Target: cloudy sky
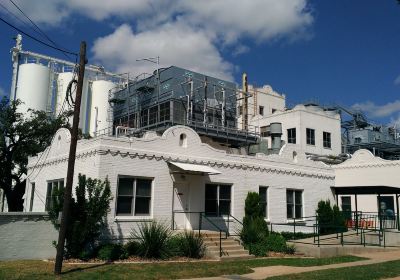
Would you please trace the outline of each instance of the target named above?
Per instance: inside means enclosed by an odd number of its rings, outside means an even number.
[[[80,40],[86,40],[88,44],[89,63],[102,65],[111,71],[139,73],[154,71],[154,65],[135,62],[139,58],[160,56],[162,66],[176,65],[223,78],[239,82],[242,72],[248,72],[250,83],[260,86],[268,83],[277,91],[286,94],[289,105],[312,100],[325,104],[338,104],[364,110],[373,121],[388,123],[400,123],[400,7],[395,0],[338,0],[332,1],[310,0],[143,0],[117,0],[109,1],[87,0],[13,0],[17,5],[56,42],[64,48],[78,52]],[[13,45],[16,32],[0,22],[0,95],[9,93],[11,78],[11,62],[9,50]],[[23,16],[8,0],[0,0],[0,16],[27,32],[39,37],[30,27],[22,22]],[[62,54],[42,46],[25,37],[23,41],[23,49],[64,58]]]

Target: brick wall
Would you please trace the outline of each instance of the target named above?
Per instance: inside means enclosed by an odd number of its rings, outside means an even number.
[[[40,259],[55,258],[56,251],[52,244],[52,241],[57,239],[58,233],[50,222],[46,213],[35,213],[0,213],[0,260],[25,259]]]

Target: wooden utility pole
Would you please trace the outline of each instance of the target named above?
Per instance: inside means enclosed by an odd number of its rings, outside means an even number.
[[[76,151],[78,136],[78,130],[81,101],[85,68],[86,58],[86,42],[82,41],[80,47],[80,56],[77,88],[74,107],[73,120],[71,135],[71,140],[69,153],[67,175],[62,214],[58,240],[57,246],[56,263],[55,261],[54,273],[57,275],[61,274],[64,251],[65,240],[68,224],[70,213],[70,207],[72,191],[72,187],[74,174]]]

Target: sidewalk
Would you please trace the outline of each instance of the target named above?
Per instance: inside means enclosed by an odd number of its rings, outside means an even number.
[[[367,265],[385,262],[400,259],[400,249],[395,251],[381,252],[358,254],[356,256],[367,258],[369,260],[355,261],[357,262],[344,263],[321,266],[303,267],[281,266],[274,266],[251,268],[255,271],[249,274],[239,275],[232,275],[216,277],[202,278],[195,278],[191,280],[209,280],[244,279],[265,279],[269,277],[276,276],[298,273],[321,270],[339,268],[358,266]],[[392,278],[395,279],[400,279],[400,278]]]

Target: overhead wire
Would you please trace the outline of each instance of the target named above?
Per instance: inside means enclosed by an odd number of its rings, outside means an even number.
[[[14,29],[28,37],[37,42],[43,45],[58,51],[76,56],[78,56],[78,54],[74,52],[57,47],[51,45],[33,36],[12,24],[6,20],[4,18],[0,17],[0,21],[4,23],[10,27]]]
[[[38,31],[39,35],[40,34],[50,42],[54,45],[53,46],[61,49],[58,45],[58,44],[53,41],[33,20],[31,20],[30,17],[12,0],[8,0],[29,20],[29,21]],[[67,53],[63,52],[63,53],[67,58],[72,59]]]

